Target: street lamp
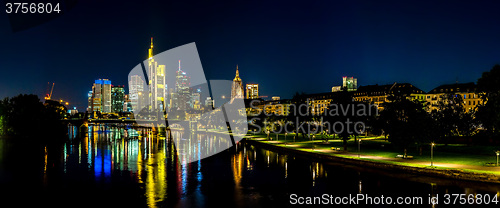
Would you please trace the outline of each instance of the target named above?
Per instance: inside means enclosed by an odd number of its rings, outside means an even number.
[[[433,148],[435,145],[435,144],[433,141],[431,144],[431,167],[433,167]]]
[[[499,166],[499,161],[500,151],[497,151],[495,152],[497,157],[497,162],[496,166]]]
[[[360,147],[361,139],[362,138],[358,137],[358,158],[360,158]]]
[[[328,143],[328,128],[326,131],[326,136],[325,134],[326,138],[326,142]]]
[[[285,147],[287,143],[286,139],[287,135],[287,132],[285,132]]]
[[[312,140],[312,150],[314,150],[314,143],[315,135],[313,135]]]
[[[294,142],[295,144],[295,139],[297,135],[295,132],[295,130],[293,131],[294,135],[293,140],[294,138]]]

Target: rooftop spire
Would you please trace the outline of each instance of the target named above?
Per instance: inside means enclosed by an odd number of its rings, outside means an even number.
[[[241,81],[241,79],[239,76],[238,64],[236,67],[236,75],[233,81]]]
[[[148,49],[149,54],[148,58],[152,58],[153,56],[153,37],[151,37],[151,45],[149,51]]]
[[[179,64],[178,71],[181,71],[181,60],[179,60]]]

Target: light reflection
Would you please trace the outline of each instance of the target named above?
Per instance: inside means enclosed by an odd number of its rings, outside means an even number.
[[[222,137],[206,134],[185,134],[179,130],[170,132],[177,135],[172,138],[157,137],[148,129],[133,129],[122,132],[118,127],[109,128],[102,125],[90,125],[87,129],[88,131],[82,139],[78,145],[78,150],[69,144],[64,146],[64,154],[58,155],[59,159],[64,161],[64,170],[69,169],[68,173],[72,173],[70,167],[71,161],[76,163],[78,155],[78,162],[88,166],[91,171],[95,171],[96,180],[102,180],[109,181],[113,171],[129,171],[132,179],[143,185],[144,199],[150,207],[160,206],[159,202],[171,197],[176,198],[175,194],[179,194],[179,198],[191,197],[190,192],[195,191],[198,197],[203,197],[201,191],[201,184],[204,179],[201,167],[204,163],[200,160],[204,155],[232,144]],[[244,144],[238,143],[245,146],[237,148],[241,150],[230,156],[231,162],[231,169],[235,186],[235,197],[241,197],[245,185],[245,176],[251,171],[259,171],[258,165],[266,164],[269,168],[274,162],[274,155],[276,155],[276,163],[272,169],[279,168],[279,176],[283,177],[283,169],[286,181],[292,179],[293,173],[288,179],[288,162],[292,163],[294,169],[300,168],[294,161],[295,157],[277,153],[270,151],[251,147],[247,148]],[[311,162],[309,167],[312,180],[312,186],[321,185],[317,178],[325,178],[327,173],[323,164],[319,162]],[[351,186],[360,193],[366,192],[368,183],[356,177]],[[47,161],[47,150],[45,146],[44,167],[44,178],[48,167],[50,176],[50,166]],[[127,137],[124,132],[134,132],[138,132],[141,136],[133,136]],[[432,195],[439,193],[434,183],[433,185]],[[475,193],[474,189],[461,189],[467,193]],[[179,144],[177,153],[170,145]],[[198,162],[188,163],[194,158]],[[167,171],[169,175],[170,184],[167,181]],[[167,197],[167,183],[170,188]],[[500,197],[500,192],[494,191],[490,193],[496,193]],[[331,170],[332,177],[337,176]],[[303,168],[308,172],[306,164]]]
[[[362,192],[362,180],[359,180],[358,185],[359,183],[358,187],[359,185],[359,189],[358,193],[361,194]]]

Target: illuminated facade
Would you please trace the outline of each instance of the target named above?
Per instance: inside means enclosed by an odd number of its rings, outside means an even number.
[[[114,113],[118,113],[123,112],[124,105],[125,99],[125,93],[124,86],[113,86],[111,90],[112,109],[113,114]]]
[[[389,102],[388,97],[391,95],[399,95],[404,96],[407,100],[426,102],[426,93],[413,85],[408,83],[396,83],[388,85],[371,85],[363,86],[359,87],[357,91],[353,95],[355,101],[366,102],[377,105],[379,111],[384,110],[384,103]]]
[[[346,91],[356,91],[357,89],[357,78],[349,77],[343,77],[343,85],[342,87],[346,89],[348,90]],[[333,89],[332,90],[333,92]]]
[[[467,112],[474,111],[478,105],[482,104],[482,100],[479,95],[476,91],[476,87],[475,83],[461,83],[442,85],[435,88],[429,92],[426,96],[426,100],[429,105],[428,111],[430,112],[435,110],[439,110],[439,105],[438,107],[439,102],[451,94],[456,96],[460,96],[463,100],[463,105],[466,111]]]
[[[190,84],[190,77],[187,76],[186,72],[182,71],[181,68],[181,63],[179,59],[179,67],[177,72],[176,73],[176,80],[175,93],[172,93],[173,98],[173,107],[178,109],[181,110],[186,110],[187,106],[191,99]]]
[[[310,107],[310,113],[313,115],[318,115],[323,114],[330,104],[334,99],[336,93],[317,93],[319,94],[314,94],[306,95],[306,99],[309,107]]]
[[[154,60],[153,55],[153,38],[151,38],[151,45],[148,51],[149,52],[148,63],[148,73],[149,81],[148,85],[149,91],[149,110],[154,111],[158,110],[163,111],[165,110],[165,103],[167,92],[167,88],[165,80],[165,65],[160,65]]]
[[[95,80],[92,90],[92,106],[91,108],[93,112],[95,112],[110,113],[111,111],[111,81],[107,79],[98,79],[100,80]]]
[[[332,92],[336,92],[341,91],[341,88],[343,87],[339,86],[336,86],[332,87]]]
[[[273,114],[279,116],[285,116],[289,115],[290,111],[290,107],[291,103],[290,100],[277,100],[265,101],[261,99],[252,100],[248,100],[244,101],[246,102],[245,106],[247,106],[245,110],[246,110],[247,115],[253,116],[258,115],[263,112],[266,114]]]
[[[258,84],[246,84],[246,99],[257,99],[259,97]]]
[[[244,94],[243,88],[242,81],[240,77],[239,78],[239,74],[238,65],[236,68],[236,75],[234,79],[233,80],[231,91],[231,100],[238,98],[244,99],[243,92]]]
[[[273,101],[280,100],[280,97],[278,96],[273,96],[272,99]]]
[[[214,108],[215,101],[214,100],[213,101],[211,97],[207,97],[205,101],[205,106],[211,109]]]
[[[93,95],[92,97],[93,93],[93,92],[92,90],[88,92],[88,103],[87,112],[92,112],[93,110],[92,106],[93,100]]]
[[[132,112],[132,106],[129,96],[129,94],[126,94],[124,97],[123,112]]]
[[[192,93],[191,97],[190,106],[192,109],[199,110],[201,106],[200,105],[200,99],[201,95],[200,92],[196,91],[197,92]]]
[[[146,97],[144,91],[144,82],[139,75],[133,75],[130,77],[129,83],[129,87],[130,91],[129,94],[130,103],[132,107],[132,110],[137,112],[138,114],[141,109],[138,109],[139,107],[144,105],[145,97]]]

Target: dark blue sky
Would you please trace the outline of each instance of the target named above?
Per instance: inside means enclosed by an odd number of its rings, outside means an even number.
[[[207,79],[234,79],[236,63],[240,69],[240,75],[245,83],[259,83],[260,95],[277,96],[288,99],[296,92],[317,93],[330,91],[332,86],[341,84],[341,76],[353,76],[358,78],[358,85],[385,84],[396,82],[409,82],[425,91],[446,83],[477,81],[481,74],[500,62],[500,4],[495,2],[459,1],[345,1],[232,1],[224,3],[215,3],[204,1],[159,1],[110,2],[92,1],[79,1],[74,8],[56,19],[26,30],[13,32],[9,20],[3,11],[0,15],[0,69],[3,73],[0,77],[0,98],[24,93],[45,94],[48,81],[56,83],[53,97],[67,99],[82,110],[86,107],[86,97],[94,79],[107,78],[117,85],[126,85],[128,72],[147,57],[150,37],[154,37],[156,53],[195,41]]]

